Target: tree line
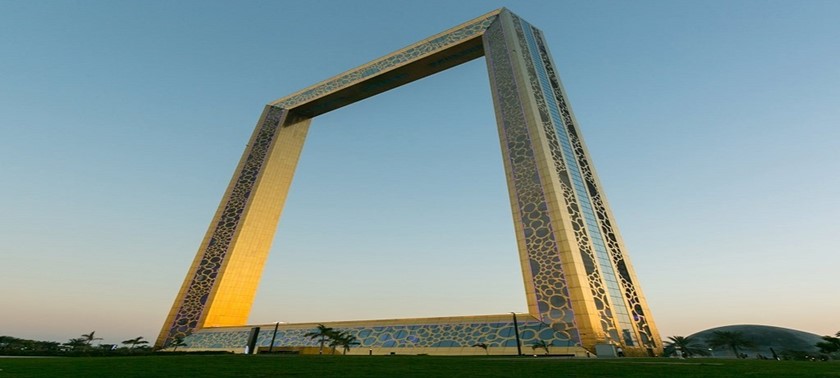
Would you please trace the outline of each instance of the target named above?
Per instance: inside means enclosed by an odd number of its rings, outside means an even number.
[[[142,336],[122,341],[122,345],[93,343],[104,339],[96,336],[95,330],[72,339],[64,343],[23,339],[10,336],[0,336],[0,355],[111,355],[146,354],[154,351],[147,340]],[[665,349],[665,355],[675,355],[686,358],[701,356],[710,356],[712,348],[722,348],[730,350],[735,357],[746,358],[743,350],[754,347],[754,343],[746,338],[740,331],[715,331],[706,340],[706,344],[701,343],[692,337],[676,336],[669,337]],[[342,347],[342,354],[346,354],[350,348],[361,344],[356,337],[346,332],[319,324],[315,330],[307,333],[303,336],[319,341],[319,354],[323,354],[325,346],[329,347],[334,355],[338,347]],[[822,355],[813,356],[806,352],[794,351],[780,351],[780,355],[774,350],[770,349],[773,359],[840,359],[840,330],[834,336],[821,336],[822,341],[816,343],[816,347]],[[166,345],[176,351],[178,347],[185,346],[183,338],[178,338]],[[544,349],[547,355],[550,344],[540,341],[533,344],[532,349]],[[480,343],[472,346],[487,350],[487,344]]]
[[[0,336],[0,354],[5,355],[101,355],[114,354],[119,355],[141,353],[149,353],[153,351],[146,339],[142,336],[122,341],[122,345],[112,344],[94,343],[103,339],[96,336],[95,330],[76,338],[72,338],[63,343],[51,341],[43,341],[19,338],[11,336]]]

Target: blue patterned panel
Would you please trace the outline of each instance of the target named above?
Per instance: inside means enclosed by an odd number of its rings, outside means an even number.
[[[482,343],[490,347],[516,347],[516,338],[512,322],[470,322],[468,323],[448,323],[389,325],[371,325],[341,328],[336,326],[335,331],[341,331],[357,338],[361,348],[408,348],[423,347],[430,348],[469,347]],[[250,328],[243,327],[219,330],[210,328],[199,331],[185,339],[188,348],[203,349],[240,349],[246,346]],[[278,328],[276,336],[272,327],[261,327],[257,340],[257,347],[268,347],[274,335],[274,347],[319,347],[319,339],[304,336],[310,332],[316,331],[316,328]],[[533,320],[519,322],[520,340],[526,346],[541,341],[557,346],[575,346],[577,342],[568,338],[565,333],[555,331],[546,324]]]

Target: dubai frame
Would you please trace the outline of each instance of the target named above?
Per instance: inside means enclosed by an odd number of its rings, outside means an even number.
[[[268,104],[265,108],[155,344],[161,348],[180,338],[192,349],[216,349],[311,348],[317,342],[304,336],[315,324],[245,325],[311,119],[327,112],[480,57],[486,57],[528,308],[528,313],[479,316],[338,322],[327,324],[357,337],[361,344],[356,353],[418,353],[445,354],[506,353],[541,340],[561,348],[560,353],[576,354],[606,344],[623,347],[628,355],[650,355],[661,351],[661,340],[622,241],[541,32],[503,7],[381,58]],[[484,344],[485,352],[471,346]]]

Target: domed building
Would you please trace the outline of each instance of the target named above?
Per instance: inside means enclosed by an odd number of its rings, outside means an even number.
[[[713,333],[718,331],[731,332],[740,332],[744,339],[751,342],[753,346],[739,349],[740,353],[746,354],[750,358],[761,356],[772,358],[774,350],[778,355],[801,352],[808,353],[818,353],[818,348],[814,345],[822,340],[820,335],[787,328],[762,325],[731,325],[712,328],[695,333],[689,336],[697,344],[706,345],[713,357],[736,357],[730,348],[719,347],[712,349],[708,347],[708,340],[712,337]]]

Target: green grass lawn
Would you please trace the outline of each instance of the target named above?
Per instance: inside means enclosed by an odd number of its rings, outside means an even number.
[[[0,378],[23,377],[188,377],[199,376],[222,377],[262,377],[285,376],[314,377],[529,377],[733,377],[737,376],[770,377],[840,377],[840,362],[767,361],[755,360],[692,359],[682,360],[659,358],[635,359],[566,359],[523,357],[443,357],[421,356],[314,356],[174,355],[168,356],[121,357],[38,358],[0,358]]]

